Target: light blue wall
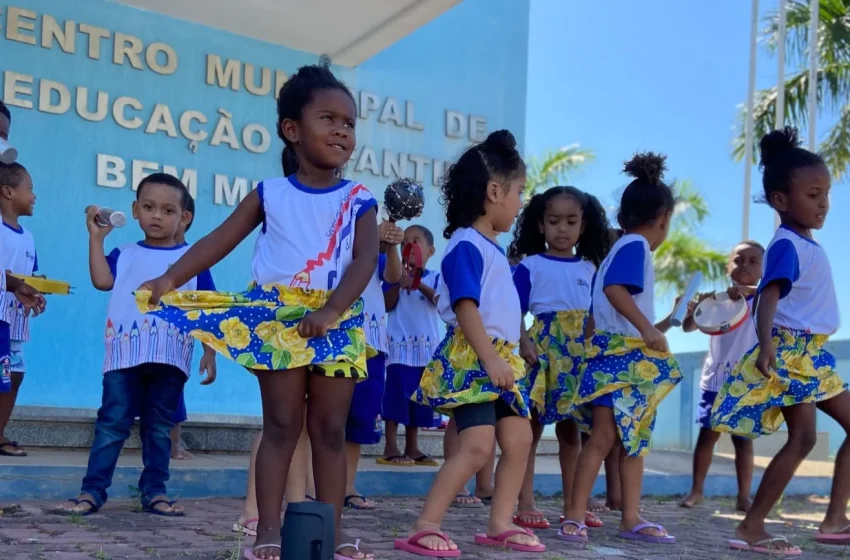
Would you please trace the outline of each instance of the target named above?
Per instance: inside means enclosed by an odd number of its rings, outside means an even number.
[[[0,6],[0,93],[7,87],[5,71],[33,75],[35,94],[19,96],[38,104],[39,79],[50,79],[68,86],[73,97],[69,112],[58,115],[13,106],[12,142],[21,152],[20,161],[31,170],[39,197],[34,218],[25,223],[35,233],[41,269],[52,277],[70,281],[77,289],[72,297],[51,297],[48,314],[33,322],[32,342],[27,345],[29,372],[18,403],[33,405],[92,407],[99,406],[105,312],[108,296],[91,288],[87,267],[87,240],[82,209],[91,203],[129,211],[134,195],[129,186],[116,190],[97,186],[96,159],[98,153],[117,155],[128,161],[134,158],[198,170],[197,216],[189,241],[208,232],[231,212],[227,205],[214,205],[213,174],[257,180],[279,173],[279,142],[273,137],[271,149],[262,156],[201,141],[196,154],[188,149],[188,140],[119,127],[112,118],[111,107],[116,96],[132,96],[145,106],[138,114],[147,123],[155,103],[167,103],[176,121],[185,110],[198,110],[211,120],[205,128],[212,134],[220,108],[231,113],[238,134],[247,123],[260,123],[274,132],[275,108],[273,96],[260,97],[204,84],[207,53],[292,73],[300,65],[317,61],[315,56],[100,0],[17,0],[13,6],[37,12],[36,47],[6,39],[8,6]],[[356,69],[336,69],[352,89],[373,92],[383,100],[388,96],[415,103],[415,119],[426,126],[421,132],[376,122],[376,113],[358,124],[358,146],[371,145],[380,156],[383,149],[448,160],[457,156],[469,142],[445,138],[445,109],[486,117],[489,130],[506,127],[524,139],[529,2],[525,0],[467,0]],[[139,37],[146,45],[158,40],[172,46],[179,56],[179,69],[171,76],[112,63],[112,38],[103,40],[100,60],[89,59],[87,36],[77,32],[76,55],[40,47],[43,14],[49,14],[62,24],[68,19]],[[219,380],[211,387],[199,387],[194,377],[186,388],[190,413],[259,414],[259,397],[253,377],[220,359]],[[240,290],[248,283],[252,238],[213,270],[220,288]],[[97,90],[110,95],[110,112],[102,122],[93,123],[80,118],[75,111],[76,86],[89,87],[89,108],[94,109]],[[429,169],[425,177],[427,202],[424,220],[439,238],[444,223]],[[138,239],[140,232],[134,222],[107,238],[107,248]],[[379,198],[390,179],[365,172],[352,174],[372,188]]]

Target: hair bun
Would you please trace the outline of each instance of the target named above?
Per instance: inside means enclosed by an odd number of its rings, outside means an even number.
[[[517,145],[516,139],[510,131],[504,129],[495,131],[488,135],[483,145],[497,149],[502,149],[515,150]]]
[[[789,126],[782,129],[773,130],[761,138],[759,145],[761,156],[761,165],[763,166],[784,157],[789,152],[800,146],[799,134],[797,129]]]
[[[638,153],[629,161],[624,164],[624,173],[634,178],[643,182],[647,182],[654,185],[662,182],[663,175],[666,170],[666,156],[657,154],[652,152]]]

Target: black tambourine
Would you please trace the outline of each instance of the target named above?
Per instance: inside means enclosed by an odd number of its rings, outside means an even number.
[[[384,201],[383,205],[389,221],[394,222],[415,219],[422,215],[425,203],[424,196],[424,190],[421,184],[414,180],[409,178],[401,178],[388,185],[384,194]]]

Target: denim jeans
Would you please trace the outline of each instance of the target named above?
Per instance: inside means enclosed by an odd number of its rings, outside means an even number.
[[[130,434],[135,417],[139,415],[142,446],[143,469],[139,481],[142,505],[146,505],[152,498],[166,494],[166,483],[169,478],[169,468],[171,447],[170,430],[173,426],[172,418],[177,407],[187,376],[177,367],[162,364],[146,363],[127,369],[104,373],[102,405],[98,411],[94,439],[90,453],[86,475],[83,480],[81,492],[92,496],[96,505],[100,508],[107,499],[107,490],[110,486],[120,453]]]

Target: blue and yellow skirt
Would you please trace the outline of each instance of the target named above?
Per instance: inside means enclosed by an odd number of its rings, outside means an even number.
[[[644,340],[596,331],[588,347],[585,364],[580,379],[574,406],[601,404],[612,408],[619,435],[628,456],[644,456],[649,450],[658,407],[663,400],[683,378],[675,356],[668,352],[658,352],[647,348]]]
[[[458,328],[449,327],[445,337],[437,348],[431,361],[425,369],[419,386],[411,398],[416,403],[427,406],[449,415],[454,408],[468,404],[484,403],[502,399],[520,416],[526,418],[530,417],[529,401],[530,397],[528,379],[525,373],[525,363],[514,351],[517,345],[493,338],[492,342],[499,356],[508,362],[514,372],[515,386],[510,390],[504,390],[493,386],[489,377],[469,343]]]
[[[780,408],[805,403],[815,403],[833,398],[848,388],[835,370],[835,358],[823,348],[829,337],[775,326],[772,330],[773,343],[777,356],[776,374],[766,378],[755,366],[761,348],[757,345],[742,358],[722,387],[712,408],[711,427],[719,431],[752,438],[773,433],[778,430],[784,421]]]
[[[286,370],[307,366],[316,373],[331,377],[362,379],[367,377],[366,361],[367,349],[363,327],[363,302],[359,299],[340,317],[323,337],[303,338],[297,332],[298,324],[303,317],[325,305],[332,292],[286,287],[278,285],[253,286],[248,292],[236,293],[205,291],[184,291],[168,293],[161,298],[160,305],[152,309],[149,304],[150,292],[140,291],[136,293],[137,305],[142,312],[153,314],[174,325],[224,356],[251,370]]]
[[[537,349],[538,363],[528,369],[528,382],[531,387],[531,400],[538,413],[542,424],[551,424],[566,420],[578,421],[586,431],[589,427],[580,413],[589,411],[572,408],[572,404],[585,354],[585,343],[584,330],[588,313],[581,310],[542,313],[537,315],[528,334]]]

